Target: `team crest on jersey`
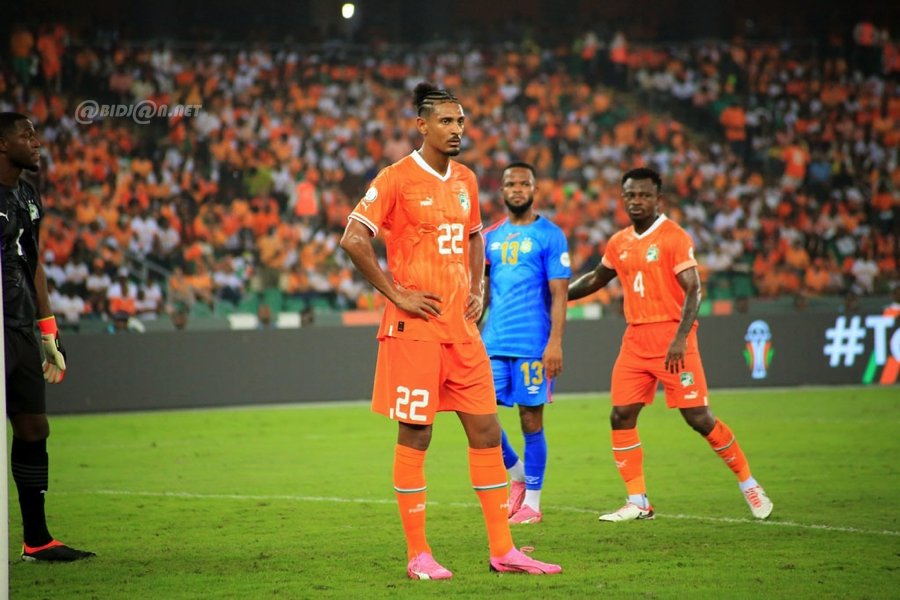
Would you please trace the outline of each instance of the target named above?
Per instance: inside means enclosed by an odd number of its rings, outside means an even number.
[[[461,191],[458,195],[459,201],[462,207],[467,211],[469,210],[470,206],[468,193],[465,191]]]
[[[533,246],[532,240],[529,238],[527,238],[521,242],[520,247],[520,252],[527,253],[531,251]]]
[[[694,384],[694,373],[685,371],[680,373],[680,383],[682,387],[686,387],[690,386]]]
[[[35,221],[40,218],[40,214],[37,205],[29,201],[28,204],[29,214],[31,221]]]
[[[646,258],[647,262],[654,262],[659,260],[659,249],[657,245],[653,244],[648,249],[646,254]]]

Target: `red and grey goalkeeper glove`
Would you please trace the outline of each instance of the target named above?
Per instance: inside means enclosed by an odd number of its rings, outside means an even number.
[[[54,316],[50,316],[37,321],[41,334],[41,339],[45,357],[42,364],[44,379],[50,383],[58,383],[62,381],[65,375],[66,365],[64,351],[60,345],[56,320]]]

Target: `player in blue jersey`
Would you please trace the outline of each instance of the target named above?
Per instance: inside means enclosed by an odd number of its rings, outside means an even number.
[[[531,524],[541,522],[540,498],[547,461],[547,446],[543,425],[543,407],[550,399],[553,379],[563,371],[562,340],[566,314],[567,289],[571,271],[566,237],[559,227],[532,210],[536,187],[534,167],[517,161],[504,169],[501,182],[501,192],[509,216],[485,231],[486,273],[484,306],[489,308],[482,336],[491,361],[498,404],[509,407],[518,403],[521,427],[524,437],[524,461],[520,459],[503,431],[502,442],[504,463],[510,475],[509,523]]]

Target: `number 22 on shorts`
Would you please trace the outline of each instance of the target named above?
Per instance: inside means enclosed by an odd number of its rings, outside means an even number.
[[[410,389],[405,386],[397,386],[397,391],[398,395],[393,406],[390,410],[390,418],[397,418],[403,420],[407,420],[421,422],[427,422],[426,416],[417,414],[417,409],[423,408],[427,406],[429,401],[429,394],[428,390],[422,389]]]

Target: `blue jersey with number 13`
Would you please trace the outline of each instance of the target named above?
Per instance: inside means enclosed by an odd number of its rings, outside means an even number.
[[[567,279],[572,277],[566,239],[561,229],[546,218],[538,216],[532,223],[525,225],[512,225],[507,218],[484,231],[485,249],[489,275],[490,301],[486,324],[482,335],[489,356],[530,357],[541,357],[550,334],[551,320],[550,316],[551,298],[548,282],[553,279]]]

